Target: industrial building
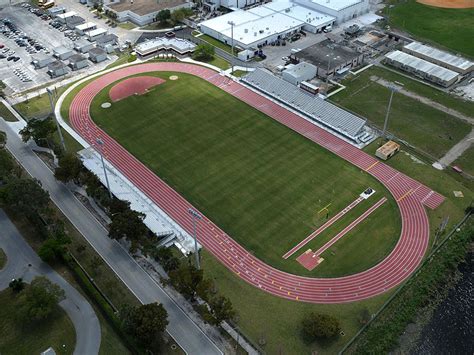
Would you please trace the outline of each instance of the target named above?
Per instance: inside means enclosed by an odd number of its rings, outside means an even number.
[[[433,63],[442,67],[446,68],[464,75],[469,73],[474,70],[474,62],[462,57],[453,55],[449,53],[427,45],[417,42],[413,42],[403,47],[403,51],[417,57]]]
[[[157,37],[157,38],[145,41],[137,45],[135,48],[136,53],[142,56],[146,56],[157,53],[162,50],[171,50],[181,55],[191,53],[195,50],[196,46],[194,43],[187,40],[174,37],[175,38],[161,37]]]
[[[67,25],[68,29],[74,30],[76,27],[77,26],[82,24],[85,23],[85,19],[79,16],[73,16],[66,19],[66,27]]]
[[[294,0],[294,2],[307,8],[316,11],[335,17],[335,23],[340,24],[349,20],[355,18],[364,14],[369,11],[369,0]]]
[[[355,51],[349,48],[336,44],[328,39],[292,54],[290,57],[298,62],[305,62],[313,64],[317,69],[316,75],[321,78],[333,77],[335,75],[341,75],[362,64],[364,60],[364,54]]]
[[[66,24],[68,19],[73,17],[77,15],[78,14],[74,11],[68,11],[70,12],[61,13],[56,15],[56,17],[57,21],[61,23]]]
[[[54,78],[65,75],[68,73],[66,65],[62,62],[58,60],[48,64],[48,69],[47,73],[53,78]]]
[[[107,54],[103,49],[99,48],[92,48],[89,52],[89,60],[90,60],[95,63],[99,63],[103,61],[107,60]]]
[[[32,63],[35,68],[36,69],[40,69],[45,67],[51,63],[55,61],[55,59],[54,58],[50,56],[45,54],[40,53],[33,56],[32,57]]]
[[[442,86],[447,87],[455,83],[459,77],[459,73],[453,71],[419,58],[398,50],[388,53],[385,57],[385,62],[397,68],[410,73],[421,78]]]
[[[234,45],[243,49],[255,49],[261,46],[267,45],[275,41],[290,37],[301,30],[313,33],[320,32],[330,25],[334,24],[335,18],[326,14],[312,10],[296,4],[287,0],[279,0],[246,10],[237,10],[229,13],[203,22],[199,25],[201,32],[217,39],[231,46],[233,37]]]
[[[70,56],[74,55],[74,51],[71,49],[67,48],[63,46],[60,46],[53,49],[53,55],[57,58],[63,60],[65,60],[69,58]]]
[[[346,138],[355,143],[360,143],[360,137],[370,135],[366,130],[366,120],[342,109],[337,106],[322,99],[317,96],[312,95],[277,77],[264,69],[258,68],[254,71],[241,78],[243,82],[304,115],[304,116],[322,126]]]
[[[75,29],[76,33],[77,33],[82,36],[83,35],[87,32],[93,30],[97,28],[97,26],[95,23],[91,22],[87,22],[76,26]]]
[[[69,64],[68,64],[71,69],[74,70],[78,70],[87,67],[89,63],[88,63],[87,59],[84,55],[80,54],[75,54],[68,59]]]
[[[92,42],[96,41],[98,38],[103,36],[107,34],[107,30],[102,28],[97,28],[86,32],[87,39]]]
[[[153,22],[159,11],[167,9],[173,11],[182,8],[191,8],[194,3],[189,0],[152,0],[154,1],[146,0],[122,0],[114,1],[106,0],[104,3],[104,9],[107,10],[112,11],[117,14],[117,21],[122,22],[129,21],[135,23],[136,25],[143,26]]]
[[[74,42],[74,49],[79,52],[82,53],[87,53],[90,49],[94,48],[94,44],[84,39],[79,39],[79,40]]]
[[[302,62],[297,64],[289,64],[286,69],[282,71],[282,78],[288,82],[294,85],[298,86],[301,82],[306,81],[313,79],[316,75],[317,71],[317,67],[308,63]]]
[[[96,39],[95,44],[96,42],[97,47],[104,49],[106,49],[108,47],[112,47],[118,44],[118,39],[117,35],[113,34],[106,34]]]

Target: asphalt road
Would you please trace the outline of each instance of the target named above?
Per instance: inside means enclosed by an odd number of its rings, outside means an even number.
[[[41,181],[43,188],[49,192],[51,199],[107,263],[111,268],[143,304],[158,302],[164,306],[168,313],[169,324],[166,330],[187,354],[203,354],[207,355],[222,354],[222,352],[197,326],[185,313],[126,251],[114,240],[108,238],[107,232],[104,228],[61,182],[56,181],[52,173],[46,166],[20,139],[10,128],[4,120],[0,118],[0,130],[5,131],[8,137],[7,144],[8,149],[28,172],[31,175]]]
[[[76,346],[73,354],[82,355],[98,354],[101,341],[101,330],[99,321],[93,309],[86,299],[72,286],[49,266],[43,262],[23,238],[19,232],[9,219],[3,210],[0,209],[0,246],[7,255],[7,263],[4,269],[0,270],[0,290],[6,289],[12,278],[23,278],[26,282],[30,282],[35,276],[46,276],[49,280],[58,285],[65,291],[66,298],[58,304],[66,311],[73,324],[76,332]]]

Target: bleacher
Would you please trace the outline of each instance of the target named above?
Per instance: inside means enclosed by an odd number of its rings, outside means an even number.
[[[330,103],[316,96],[314,96],[275,76],[270,72],[264,69],[259,68],[243,77],[242,81],[252,87],[259,90],[286,105],[298,111],[307,117],[356,142],[357,142],[367,121]]]

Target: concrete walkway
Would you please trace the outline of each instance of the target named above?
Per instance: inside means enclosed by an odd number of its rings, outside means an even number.
[[[451,148],[437,163],[441,165],[444,168],[449,166],[457,159],[467,150],[468,150],[474,142],[474,128],[472,128],[471,132],[464,138]],[[433,166],[437,167],[440,165],[435,165]]]
[[[76,334],[76,346],[74,350],[74,354],[81,355],[87,355],[98,354],[101,341],[101,330],[99,321],[92,307],[82,295],[55,271],[48,265],[43,262],[23,238],[3,210],[0,209],[0,246],[4,251],[7,256],[7,264],[0,272],[0,290],[7,288],[10,281],[14,278],[23,278],[26,282],[30,282],[37,276],[45,276],[51,281],[61,287],[65,292],[66,298],[59,303],[73,323]],[[61,349],[55,349],[57,352]]]

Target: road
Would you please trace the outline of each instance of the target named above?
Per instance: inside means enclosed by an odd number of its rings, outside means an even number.
[[[43,262],[23,238],[19,232],[9,219],[3,210],[0,209],[0,229],[1,231],[0,246],[7,255],[7,263],[5,268],[0,271],[0,290],[6,289],[12,278],[23,278],[26,282],[30,282],[35,276],[46,276],[49,280],[58,285],[65,291],[66,298],[58,304],[65,310],[73,323],[76,333],[76,346],[73,354],[81,355],[98,354],[101,341],[101,330],[99,321],[93,309],[86,299],[73,287],[48,265]]]
[[[33,151],[24,144],[3,119],[0,119],[0,130],[5,131],[8,137],[7,144],[8,149],[28,172],[31,175],[41,181],[43,188],[49,192],[51,199],[125,284],[143,304],[158,302],[164,306],[168,313],[169,324],[167,330],[177,343],[189,354],[203,354],[210,355],[223,353],[216,346],[150,276],[116,241],[108,238],[106,230],[74,196],[63,184],[55,180],[53,174],[39,158],[35,155]]]

